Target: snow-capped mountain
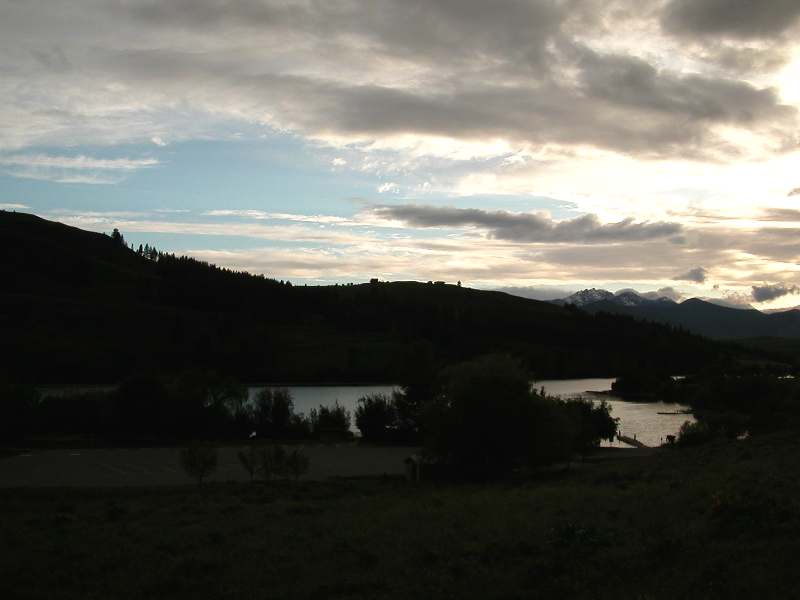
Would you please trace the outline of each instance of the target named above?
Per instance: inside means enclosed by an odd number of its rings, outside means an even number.
[[[579,291],[563,299],[553,300],[553,303],[561,305],[571,304],[580,307],[597,302],[605,300],[610,300],[614,298],[614,294],[606,290],[592,288]]]
[[[639,306],[653,301],[645,298],[633,290],[624,290],[616,293],[610,300],[612,302],[624,306]]]
[[[562,305],[571,304],[579,307],[583,307],[597,302],[606,301],[621,306],[631,307],[640,306],[653,303],[674,303],[673,299],[663,296],[659,296],[657,292],[649,292],[645,294],[641,294],[631,289],[626,289],[620,290],[615,293],[605,290],[592,288],[579,291],[565,298],[553,301],[554,303]]]

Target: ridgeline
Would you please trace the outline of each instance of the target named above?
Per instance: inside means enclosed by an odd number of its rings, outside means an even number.
[[[324,286],[297,286],[261,276],[227,270],[190,258],[155,251],[139,252],[127,247],[121,237],[89,232],[26,214],[0,211],[0,274],[4,283],[0,291],[0,357],[13,380],[40,383],[112,382],[136,373],[167,373],[195,369],[213,370],[247,381],[335,382],[408,381],[452,363],[495,351],[517,355],[537,378],[613,375],[642,367],[673,373],[687,373],[731,359],[731,349],[668,325],[639,322],[628,316],[586,312],[497,292],[481,291],[452,285],[403,282]]]

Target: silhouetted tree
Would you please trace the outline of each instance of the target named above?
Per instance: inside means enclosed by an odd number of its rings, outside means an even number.
[[[217,451],[215,447],[206,445],[201,445],[197,444],[184,448],[180,454],[181,464],[185,472],[191,477],[197,481],[198,485],[202,484],[203,480],[214,472],[217,466]]]
[[[386,442],[391,432],[397,429],[397,411],[392,398],[384,394],[368,394],[358,399],[355,414],[356,425],[360,431],[364,440],[371,442]]]
[[[126,246],[126,244],[123,236],[117,228],[114,228],[111,237],[113,241],[121,246]]]
[[[539,438],[553,423],[553,415],[559,414],[557,404],[540,397],[531,391],[528,374],[517,361],[506,356],[492,355],[457,365],[445,370],[443,391],[425,412],[426,448],[462,473],[474,477],[490,477],[504,473],[517,466],[541,462],[543,446]],[[568,457],[572,439],[568,436],[562,454]],[[547,456],[549,460],[561,457]]]

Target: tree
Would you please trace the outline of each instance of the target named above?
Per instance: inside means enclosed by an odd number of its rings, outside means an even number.
[[[532,392],[528,374],[517,361],[507,356],[491,355],[448,368],[443,375],[444,385],[442,392],[425,412],[426,448],[465,476],[483,478],[497,476],[519,466],[541,462],[545,449],[540,439],[550,426],[567,424],[567,418],[560,413],[555,402]],[[562,457],[554,454],[569,456],[570,437],[565,425],[562,432],[568,442],[556,453],[547,448],[547,461]]]
[[[290,391],[286,388],[266,388],[259,391],[255,399],[253,411],[254,423],[258,432],[263,435],[281,436],[288,433],[292,425],[294,414],[294,404]]]
[[[126,244],[123,236],[117,228],[114,228],[110,238],[116,243],[124,247]]]
[[[349,433],[351,421],[351,413],[336,401],[333,407],[320,406],[319,409],[311,409],[310,414],[311,428],[314,435],[318,436],[326,434],[345,435]]]
[[[358,399],[358,405],[355,412],[356,425],[361,432],[363,440],[371,442],[385,442],[389,438],[391,431],[397,428],[397,411],[392,398],[380,393],[375,394],[369,394]]]
[[[576,398],[565,401],[564,405],[573,424],[575,437],[575,450],[579,452],[584,453],[598,446],[602,440],[614,441],[617,431],[617,420],[610,416],[611,406],[604,400],[597,404],[586,398]]]
[[[198,485],[201,485],[204,479],[215,471],[217,466],[217,451],[215,447],[206,445],[193,445],[187,447],[182,450],[180,456],[181,464],[185,472],[191,477],[197,481]]]

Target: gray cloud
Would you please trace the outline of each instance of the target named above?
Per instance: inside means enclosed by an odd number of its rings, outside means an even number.
[[[776,148],[790,147],[782,138],[796,129],[796,109],[782,105],[774,90],[710,74],[685,75],[624,54],[598,54],[581,30],[609,34],[632,18],[656,18],[632,2],[616,2],[613,11],[598,10],[598,3],[549,0],[488,2],[481,0],[396,0],[305,2],[238,0],[187,0],[108,3],[97,0],[79,0],[57,9],[47,3],[18,3],[7,9],[0,29],[7,46],[31,48],[28,53],[0,55],[4,104],[0,111],[0,147],[71,142],[145,141],[169,133],[170,141],[212,135],[201,126],[213,119],[265,124],[305,135],[376,139],[399,134],[438,135],[460,140],[499,139],[522,145],[589,145],[644,157],[717,158],[743,150],[717,138],[715,125],[733,125],[765,137]],[[765,61],[739,56],[740,63]],[[129,102],[134,89],[137,103]]]
[[[676,276],[672,279],[679,281],[690,281],[698,283],[704,283],[707,278],[707,270],[702,267],[695,267],[684,273]]]
[[[542,215],[501,211],[487,211],[478,209],[416,205],[395,206],[381,206],[373,209],[374,214],[382,218],[398,220],[415,227],[455,227],[472,226],[487,230],[490,238],[519,242],[568,242],[585,244],[664,239],[678,234],[683,230],[679,224],[666,222],[635,222],[629,218],[616,223],[602,224],[595,215],[586,215],[563,221],[555,221]]]
[[[797,195],[800,195],[800,187],[796,188],[795,188],[788,193],[788,195],[789,197]]]
[[[636,109],[699,121],[749,123],[780,116],[785,111],[793,112],[787,107],[781,107],[775,90],[757,88],[745,82],[693,75],[683,76],[665,71],[660,71],[642,59],[620,55],[602,55],[584,49],[581,62],[583,81],[586,89],[593,97]]]
[[[680,301],[684,298],[683,294],[671,286],[667,286],[658,289],[657,291],[641,293],[640,295],[648,299],[655,300],[662,298],[667,298],[676,302]]]
[[[764,211],[758,218],[763,221],[776,221],[780,222],[782,221],[789,222],[800,221],[800,209],[774,208],[764,209]],[[796,195],[790,192],[789,196]]]
[[[752,286],[752,297],[757,302],[763,302],[770,301],[789,294],[797,294],[800,290],[796,285],[787,286],[786,284],[767,284],[760,286]]]
[[[564,298],[570,295],[577,290],[570,290],[558,288],[539,286],[507,286],[494,288],[494,290],[506,293],[512,295],[536,300],[545,301]]]
[[[675,34],[696,36],[713,35],[743,39],[772,38],[789,30],[796,22],[800,16],[800,4],[795,0],[672,0],[665,8],[662,19],[662,25],[668,31]]]

